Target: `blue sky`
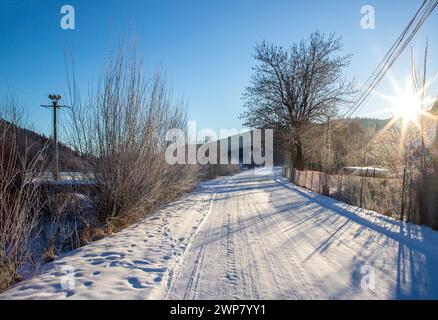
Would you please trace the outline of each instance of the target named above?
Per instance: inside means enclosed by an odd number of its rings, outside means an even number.
[[[419,6],[422,1],[368,0],[314,0],[304,1],[282,0],[211,0],[207,1],[173,0],[45,1],[20,1],[0,0],[0,93],[12,90],[17,93],[21,102],[28,112],[36,130],[47,134],[51,132],[50,111],[37,106],[47,102],[47,94],[53,92],[64,94],[67,88],[64,61],[64,50],[75,53],[76,69],[81,88],[86,88],[93,75],[98,74],[102,66],[104,57],[112,46],[122,39],[135,39],[151,70],[160,65],[175,92],[185,97],[188,102],[190,119],[198,121],[198,127],[221,128],[242,128],[238,115],[243,111],[241,95],[249,81],[254,63],[252,56],[254,45],[264,40],[287,47],[318,29],[325,33],[335,32],[344,39],[344,52],[353,54],[352,64],[347,71],[348,77],[356,78],[359,85],[367,78]],[[433,14],[412,43],[419,55],[423,51],[426,39],[430,39],[430,71],[438,71],[438,60],[431,57],[438,56],[438,11]],[[66,4],[74,5],[76,13],[76,30],[64,30],[60,28],[61,13],[60,8]],[[374,5],[376,12],[376,29],[364,31],[360,26],[361,7],[367,4]],[[410,54],[408,49],[392,70],[395,77],[403,83],[410,70]],[[375,96],[358,112],[359,116],[373,116],[388,104]],[[379,87],[379,91],[390,95],[394,93],[386,79]]]

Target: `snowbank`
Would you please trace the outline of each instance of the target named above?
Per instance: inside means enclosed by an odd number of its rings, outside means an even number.
[[[0,295],[0,299],[152,299],[160,294],[166,287],[172,276],[172,271],[196,233],[200,225],[207,215],[211,206],[217,181],[212,181],[200,184],[196,191],[171,204],[166,206],[155,212],[141,222],[115,235],[90,244],[57,258],[55,262],[46,265],[32,278],[21,282],[14,287]]]

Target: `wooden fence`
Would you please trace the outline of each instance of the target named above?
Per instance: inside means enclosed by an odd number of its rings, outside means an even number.
[[[401,216],[401,212],[405,210],[406,204],[406,199],[409,195],[408,188],[404,185],[403,177],[374,177],[347,175],[332,175],[316,171],[301,171],[294,169],[283,167],[283,174],[286,178],[296,185],[320,194],[331,197],[352,205],[371,210],[376,211],[389,216]]]

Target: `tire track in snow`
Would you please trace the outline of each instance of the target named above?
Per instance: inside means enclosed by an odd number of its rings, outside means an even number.
[[[176,279],[180,276],[180,270],[184,264],[187,254],[193,247],[194,238],[196,237],[207,241],[208,237],[201,235],[204,231],[202,227],[206,222],[211,214],[214,205],[218,194],[217,187],[210,200],[209,208],[197,230],[197,231],[190,240],[188,245],[185,250],[183,255],[174,270],[172,270],[172,275],[168,281],[168,290],[164,297],[166,299],[170,299],[170,294],[175,290],[179,291],[179,288],[174,284],[178,282],[173,280]],[[197,290],[202,270],[201,270],[205,254],[206,244],[205,242],[199,247],[199,251],[193,267],[188,278],[188,283],[184,293],[182,299],[196,299]],[[232,177],[226,177],[221,183],[219,187],[224,187]]]
[[[249,207],[247,208],[252,210],[257,218],[255,225],[259,236],[259,250],[261,249],[264,257],[265,257],[265,265],[269,270],[269,274],[273,276],[272,281],[275,285],[275,290],[270,287],[269,298],[297,298],[296,287],[296,283],[293,283],[294,274],[290,273],[288,268],[283,267],[286,265],[290,265],[290,261],[285,262],[283,259],[286,255],[282,250],[276,250],[281,247],[277,242],[276,237],[271,237],[271,235],[275,234],[279,231],[274,228],[278,225],[272,223],[275,214],[269,211],[267,213],[266,206],[260,206],[260,197],[253,196],[249,202],[248,200]],[[266,218],[267,215],[270,219]]]
[[[236,267],[234,241],[232,231],[231,211],[227,211],[226,240],[226,245],[227,249],[226,253],[227,265],[226,277],[228,285],[229,290],[229,297],[232,298],[237,299],[237,290],[239,282],[239,278]]]
[[[197,231],[192,235],[188,242],[188,244],[183,253],[175,268],[171,272],[171,274],[168,279],[168,285],[167,285],[169,289],[166,294],[166,299],[169,292],[171,292],[172,281],[174,276],[178,273],[178,266],[183,265],[186,252],[190,250],[194,239],[196,235],[200,232],[202,226],[208,217],[211,211],[217,194],[215,192],[210,200],[209,208],[202,221],[198,227]],[[190,299],[188,294],[193,290],[195,293],[199,280],[199,275],[200,273],[199,266],[202,266],[202,264],[205,252],[205,246],[202,246],[197,258],[195,266],[190,277],[189,285],[189,289],[183,299]]]

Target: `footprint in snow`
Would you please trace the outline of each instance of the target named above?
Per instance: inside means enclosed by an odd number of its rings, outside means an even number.
[[[142,284],[141,283],[139,279],[134,277],[131,277],[127,279],[127,280],[132,287],[136,289],[140,289],[145,288],[147,287]]]
[[[96,259],[98,260],[94,260],[90,263],[93,265],[100,265],[104,263],[105,261],[102,259]]]
[[[100,255],[102,257],[114,256],[118,256],[123,257],[124,255],[124,254],[116,252],[114,252],[108,251],[110,252],[105,252]]]
[[[152,262],[145,260],[134,260],[133,263],[135,264],[148,265]]]

